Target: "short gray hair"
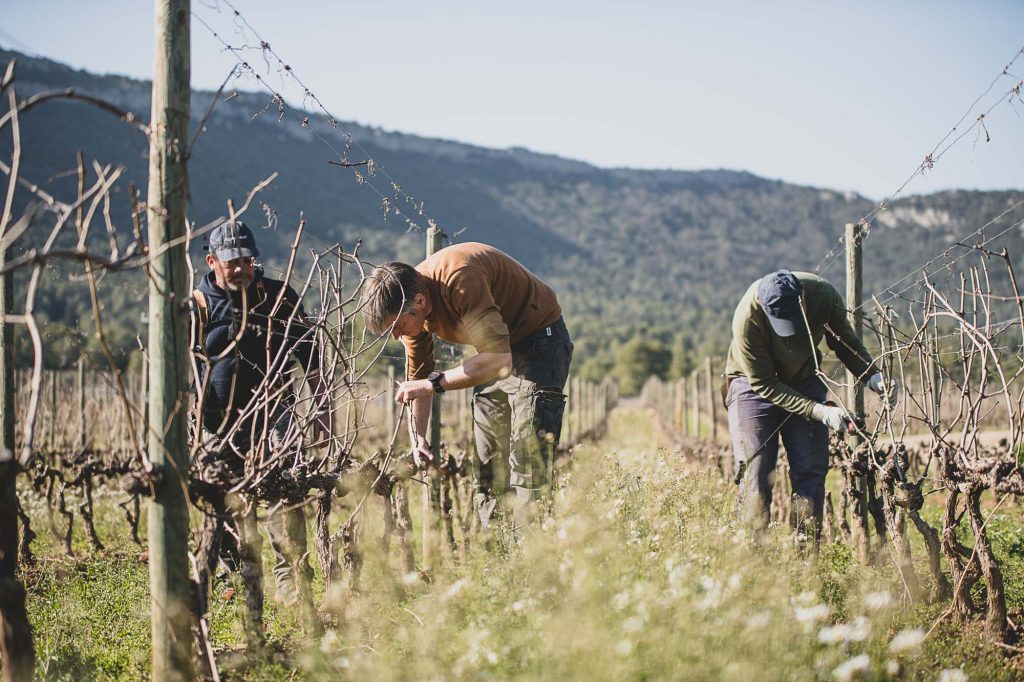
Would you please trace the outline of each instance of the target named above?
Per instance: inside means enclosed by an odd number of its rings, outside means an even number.
[[[372,334],[381,334],[386,331],[396,317],[407,309],[417,293],[427,294],[426,279],[410,265],[398,261],[385,263],[373,269],[361,285],[360,306],[367,327]]]

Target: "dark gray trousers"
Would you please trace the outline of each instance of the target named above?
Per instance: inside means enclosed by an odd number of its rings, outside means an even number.
[[[790,479],[796,502],[811,513],[820,530],[823,511],[825,484],[829,460],[827,426],[782,409],[754,392],[745,376],[731,379],[726,398],[736,471],[745,460],[749,464],[740,486],[737,502],[737,510],[741,518],[756,525],[768,525],[775,469],[777,465],[780,435],[785,446],[790,468]],[[827,389],[819,378],[813,377],[792,387],[809,398],[821,402],[826,399]]]
[[[559,320],[550,326],[539,330],[512,348],[513,370],[511,376],[474,387],[473,407],[474,431],[477,454],[475,470],[477,502],[482,524],[486,526],[494,509],[496,499],[510,489],[515,492],[517,512],[533,499],[545,497],[549,493],[554,455],[559,442],[565,405],[564,387],[567,380],[573,351],[573,343],[563,320]]]

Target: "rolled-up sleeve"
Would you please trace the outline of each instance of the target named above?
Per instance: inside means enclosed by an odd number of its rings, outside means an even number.
[[[425,379],[435,368],[433,335],[424,329],[417,336],[403,336],[401,339],[406,351],[406,380],[412,380]]]

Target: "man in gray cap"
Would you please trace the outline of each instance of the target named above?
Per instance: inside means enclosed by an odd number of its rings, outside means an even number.
[[[812,516],[819,534],[823,510],[825,480],[828,469],[828,430],[844,431],[853,418],[845,409],[826,403],[827,387],[819,376],[821,356],[818,346],[822,338],[846,367],[872,390],[895,406],[899,386],[885,380],[848,321],[847,310],[840,294],[830,283],[814,274],[781,270],[762,277],[749,287],[733,314],[733,334],[726,367],[727,386],[726,398],[736,471],[742,473],[737,507],[745,521],[762,526],[768,523],[772,494],[772,477],[777,463],[779,434],[786,448],[793,492],[801,520]]]
[[[295,413],[296,362],[302,367],[316,404],[311,410],[314,443],[321,443],[329,434],[329,415],[314,328],[307,321],[298,295],[287,283],[264,276],[255,261],[259,253],[253,232],[239,221],[220,224],[210,235],[206,260],[210,269],[193,292],[193,346],[198,398],[197,417],[202,426],[203,442],[194,464],[201,476],[228,490],[253,473],[257,462],[266,470],[268,462],[310,444],[293,417]],[[261,539],[255,525],[255,499],[228,494],[223,503],[229,512],[207,517],[201,545],[201,587],[204,591],[220,555],[234,555],[249,589],[257,594],[247,594],[249,613],[246,625],[251,644],[262,645],[262,597]],[[274,569],[278,598],[291,604],[307,584],[312,572],[307,561],[306,523],[301,505],[291,505],[294,500],[277,500],[268,514],[266,524],[277,561]],[[232,534],[223,532],[228,525],[234,526],[240,543],[231,549]],[[276,490],[282,487],[264,481],[263,487]]]

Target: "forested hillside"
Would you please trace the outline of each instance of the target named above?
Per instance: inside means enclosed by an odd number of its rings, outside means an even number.
[[[847,222],[857,221],[875,206],[871,199],[818,188],[797,186],[730,170],[650,171],[602,168],[520,149],[494,150],[343,123],[363,147],[347,154],[355,162],[366,152],[414,201],[402,200],[401,209],[423,228],[430,217],[455,241],[484,241],[504,249],[557,287],[577,343],[577,365],[593,378],[613,368],[617,346],[640,336],[673,353],[679,371],[692,359],[723,350],[729,339],[729,319],[736,300],[753,278],[780,267],[813,270],[824,263],[823,273],[843,286],[842,257],[826,260]],[[193,220],[201,224],[224,212],[228,197],[240,202],[252,186],[275,171],[281,173],[246,216],[251,226],[266,226],[258,236],[270,270],[283,264],[300,215],[308,220],[303,254],[338,241],[349,247],[361,238],[367,259],[417,259],[422,252],[423,236],[394,214],[386,216],[377,187],[387,196],[394,190],[382,172],[339,167],[329,146],[281,112],[268,94],[224,93],[195,143],[190,171]],[[866,290],[869,294],[920,266],[1024,197],[1024,192],[952,192],[902,198],[875,219],[865,248]],[[145,191],[147,145],[143,135],[106,113],[73,101],[38,106],[22,118],[22,176],[53,192],[73,192],[76,148],[104,164],[125,165],[125,176]],[[71,87],[107,99],[148,121],[149,83],[113,76],[97,76],[48,61],[0,51],[0,64],[18,58],[16,89],[21,98],[46,90]],[[62,287],[66,273],[54,268],[37,302],[53,324],[47,328],[50,365],[73,362],[80,344],[91,344],[84,287]],[[120,279],[102,286],[115,346],[131,348],[145,306],[143,282]],[[123,188],[112,215],[127,239],[130,233],[128,201]],[[1008,246],[1021,264],[1021,230],[1014,228],[990,247]],[[209,106],[213,93],[196,92],[192,108],[194,127]],[[900,180],[910,171],[878,158],[878,171]],[[330,146],[343,151],[349,142],[340,130],[323,134]],[[1024,216],[1019,208],[986,232],[990,237]],[[10,138],[0,139],[0,156],[10,158]],[[39,244],[47,237],[44,223],[34,227]]]

